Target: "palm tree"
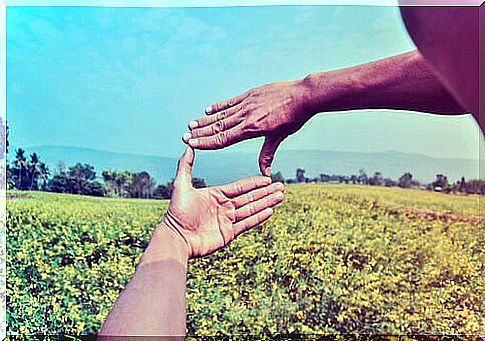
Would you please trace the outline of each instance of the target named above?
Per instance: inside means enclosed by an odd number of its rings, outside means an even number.
[[[17,186],[18,189],[22,189],[22,174],[28,163],[27,162],[25,155],[25,151],[21,148],[19,148],[16,152],[16,158],[14,161],[15,166],[18,168],[19,176],[19,182]]]
[[[39,177],[42,181],[42,190],[45,190],[48,177],[50,175],[50,171],[49,169],[44,162],[40,162],[38,169]]]
[[[30,190],[32,190],[34,185],[34,181],[36,180],[36,175],[38,172],[38,167],[39,159],[38,155],[34,152],[30,157],[31,157],[29,168],[30,182]]]

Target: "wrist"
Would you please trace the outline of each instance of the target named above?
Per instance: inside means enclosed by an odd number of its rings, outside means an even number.
[[[313,73],[308,75],[301,81],[306,89],[307,94],[307,110],[314,115],[321,112],[328,112],[348,110],[358,108],[363,87],[362,81],[357,73],[350,69],[344,69],[320,73]]]
[[[150,263],[169,260],[174,260],[186,267],[190,253],[189,247],[187,243],[179,233],[175,231],[163,220],[156,228],[154,232],[147,248],[140,262],[141,265],[146,265]]]

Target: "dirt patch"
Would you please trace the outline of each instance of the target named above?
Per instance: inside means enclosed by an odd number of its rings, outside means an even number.
[[[29,195],[28,195],[24,193],[10,193],[6,195],[7,201],[10,200],[16,200],[29,198]]]
[[[430,221],[438,220],[444,222],[462,222],[470,224],[475,226],[479,226],[484,220],[477,216],[469,216],[452,214],[440,212],[431,211],[423,209],[413,208],[409,208],[405,210],[405,214],[408,218],[415,219],[432,220]]]

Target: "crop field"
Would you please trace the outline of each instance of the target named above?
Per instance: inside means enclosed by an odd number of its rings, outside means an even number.
[[[192,335],[305,333],[452,334],[483,334],[484,316],[484,232],[480,220],[479,196],[459,196],[421,191],[346,185],[313,185],[287,185],[285,202],[276,208],[274,215],[268,222],[239,237],[223,250],[205,258],[190,260],[187,289],[187,332]],[[121,199],[107,199],[34,192],[13,192],[7,206],[7,334],[88,334],[97,332],[118,295],[130,278],[155,226],[167,208],[168,201]]]

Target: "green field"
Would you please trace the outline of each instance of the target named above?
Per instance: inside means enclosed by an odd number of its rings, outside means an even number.
[[[187,333],[203,335],[249,333],[253,334],[346,332],[400,334],[432,333],[437,334],[483,334],[484,314],[482,301],[484,269],[483,228],[480,224],[479,197],[449,195],[420,191],[345,185],[295,185],[287,187],[285,202],[277,208],[270,221],[238,238],[225,249],[205,258],[189,261]],[[154,227],[168,206],[166,201],[97,198],[34,192],[14,192],[7,204],[7,309],[8,333],[76,334],[94,333],[99,329],[111,306],[131,276]]]

